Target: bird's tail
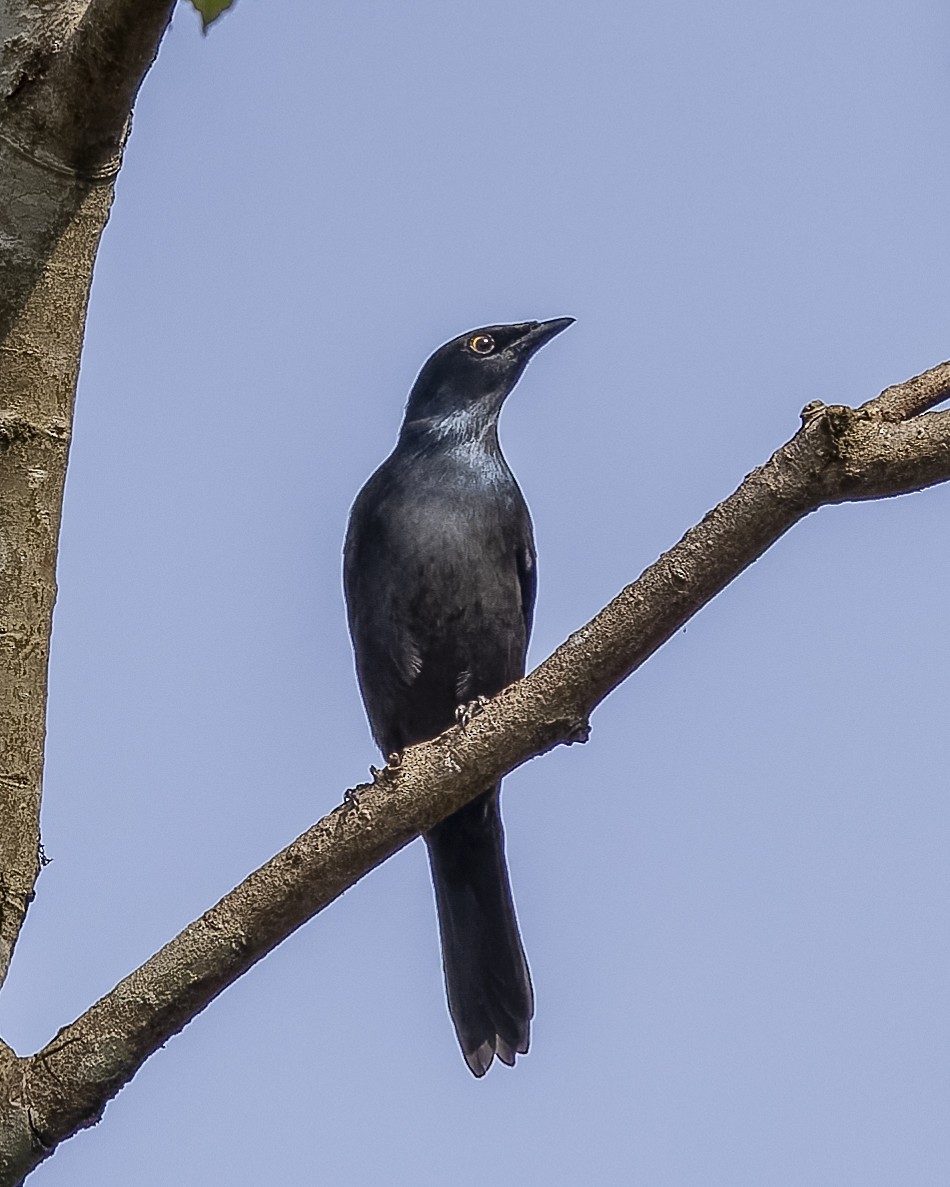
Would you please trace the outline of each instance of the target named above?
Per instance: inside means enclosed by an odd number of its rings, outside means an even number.
[[[533,992],[510,889],[504,849],[504,835],[499,806],[499,786],[488,791],[436,826],[427,836],[439,921],[448,1006],[465,1060],[476,1077],[484,1075],[496,1054],[503,1063],[513,1067],[517,1055],[528,1051],[530,1022],[534,1011]]]

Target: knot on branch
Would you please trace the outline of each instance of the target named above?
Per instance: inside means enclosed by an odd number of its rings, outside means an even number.
[[[816,399],[806,405],[801,412],[802,425],[807,432],[817,434],[820,440],[820,450],[825,459],[837,462],[846,461],[848,453],[848,442],[857,427],[874,418],[872,412],[864,408],[855,409],[845,405],[827,405]]]
[[[565,745],[583,744],[588,741],[591,733],[591,727],[588,717],[579,717],[567,721],[564,739]]]
[[[818,399],[806,405],[801,412],[801,419],[804,427],[820,424],[823,430],[827,432],[832,439],[839,440],[857,423],[872,419],[872,413],[865,408],[854,409],[845,405],[827,405]]]
[[[52,421],[45,425],[37,424],[15,416],[0,415],[0,451],[5,450],[15,443],[31,443],[37,441],[46,441],[59,445],[67,445],[70,437],[69,427],[65,422]]]

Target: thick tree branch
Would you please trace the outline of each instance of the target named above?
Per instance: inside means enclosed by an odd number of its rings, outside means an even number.
[[[348,791],[341,805],[247,879],[58,1035],[37,1055],[17,1060],[0,1052],[0,1074],[18,1087],[0,1120],[0,1160],[4,1127],[9,1134],[6,1183],[16,1183],[66,1137],[97,1120],[105,1105],[148,1056],[261,957],[380,862],[514,767],[559,744],[586,740],[589,713],[618,684],[797,521],[821,505],[904,493],[950,479],[950,413],[915,414],[950,395],[950,366],[944,364],[856,409],[811,404],[803,411],[801,430],[595,617],[527,677],[503,691],[464,727],[458,725],[430,743],[409,748],[368,783]],[[900,406],[908,418],[895,419]]]
[[[39,817],[45,724],[46,678],[61,503],[88,292],[96,250],[112,201],[112,187],[132,103],[168,22],[172,0],[0,0],[0,457],[0,822],[0,985],[4,979],[39,870]]]
[[[65,40],[45,40],[36,48],[14,89],[7,94],[3,119],[4,135],[27,153],[62,175],[94,180],[117,173],[133,103],[145,75],[157,53],[159,43],[172,14],[173,0],[88,0],[80,6],[67,0],[59,6],[60,17],[69,19],[70,34]]]

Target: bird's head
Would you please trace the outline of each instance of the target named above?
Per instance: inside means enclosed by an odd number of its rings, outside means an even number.
[[[545,321],[489,326],[470,331],[441,346],[425,363],[410,393],[405,420],[406,427],[426,425],[437,431],[443,425],[460,429],[484,427],[495,423],[504,400],[517,383],[531,357],[552,338],[574,322],[568,317]]]

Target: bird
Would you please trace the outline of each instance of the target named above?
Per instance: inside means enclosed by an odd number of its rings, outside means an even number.
[[[351,509],[344,548],[344,591],[359,687],[375,741],[385,757],[441,734],[477,705],[523,675],[536,595],[536,555],[530,511],[499,444],[498,423],[503,404],[536,352],[575,320],[568,318],[486,326],[455,337],[430,355],[412,386],[395,448],[362,488]],[[425,833],[437,911],[448,1008],[466,1064],[477,1078],[486,1074],[495,1056],[508,1067],[528,1051],[534,992],[518,924],[507,870],[499,781]]]

